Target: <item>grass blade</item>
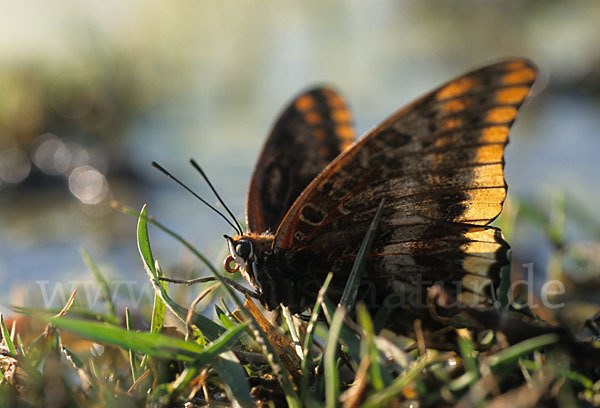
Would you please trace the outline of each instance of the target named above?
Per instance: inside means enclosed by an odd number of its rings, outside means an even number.
[[[228,351],[221,354],[213,363],[213,368],[219,375],[221,377],[230,401],[235,401],[243,407],[254,407],[254,402],[250,394],[250,390],[246,376],[246,372],[235,355],[232,351]]]
[[[186,240],[179,235],[162,224],[154,219],[153,217],[148,217],[144,212],[144,218],[146,222],[151,224],[155,226],[172,237],[183,245],[203,263],[207,267],[212,271],[216,273],[217,269],[204,255],[197,250]],[[124,206],[114,200],[111,204],[114,208],[120,211],[125,214],[131,215],[137,218],[141,215],[135,210],[131,208]]]
[[[339,342],[345,346],[349,356],[357,368],[362,358],[360,354],[360,343],[358,334],[347,325],[348,324],[343,323],[339,336]],[[331,301],[325,297],[322,303],[323,308],[326,316],[332,317],[336,311]],[[330,326],[332,323],[332,319],[331,317]]]
[[[473,377],[477,379],[479,378],[479,373],[477,363],[477,354],[474,347],[473,343],[470,339],[465,336],[458,336],[458,342],[460,353],[463,359],[463,364],[466,372],[470,372]]]
[[[303,350],[303,356],[301,370],[302,374],[300,387],[301,393],[301,399],[304,404],[308,404],[309,378],[309,373],[312,372],[312,363],[310,359],[310,351],[312,348],[314,340],[314,332],[319,314],[321,309],[321,304],[331,281],[333,277],[333,273],[330,272],[327,276],[319,292],[314,306],[311,315],[309,323],[307,327]]]
[[[108,324],[63,317],[57,318],[52,318],[46,315],[35,315],[35,317],[48,322],[59,328],[71,331],[81,336],[97,342],[105,343],[157,357],[189,362],[196,362],[200,359],[206,360],[208,356],[212,358],[225,350],[226,346],[233,345],[236,339],[247,326],[246,324],[241,324],[223,334],[209,346],[204,348],[195,343],[164,335],[155,333],[129,331],[119,326]]]
[[[137,376],[137,365],[135,353],[132,349],[128,350],[129,363],[131,371],[133,383],[135,383],[138,377]],[[133,330],[132,329],[132,324],[131,315],[128,307],[125,309],[126,315],[126,329],[129,331]]]
[[[184,323],[186,323],[187,309],[172,301],[158,279],[158,275],[151,249],[148,236],[146,217],[146,206],[144,205],[138,219],[137,237],[139,252],[141,256],[147,273],[150,280],[154,287],[155,291],[161,298],[172,313]],[[223,328],[204,316],[194,313],[194,322],[202,331],[204,336],[212,340],[224,332]]]
[[[379,351],[376,346],[374,338],[375,336],[373,324],[372,320],[366,308],[359,303],[358,314],[358,319],[361,326],[365,332],[365,339],[367,347],[367,352],[369,355],[371,363],[370,365],[371,383],[375,391],[379,391],[385,387],[385,382],[383,376]]]
[[[377,408],[383,406],[393,398],[404,390],[404,388],[412,382],[427,365],[431,361],[432,357],[426,356],[419,359],[414,366],[403,373],[394,380],[391,385],[372,395],[365,401],[361,408]]]
[[[301,359],[303,355],[302,348],[301,344],[300,335],[296,326],[292,315],[288,307],[282,305],[282,312],[285,320],[288,327],[289,332],[292,338],[296,352]]]
[[[377,228],[385,200],[382,199],[374,217],[368,229],[362,242],[351,270],[351,271],[339,304],[346,308],[349,314],[353,310],[358,292],[358,288],[360,284],[363,270],[367,260],[368,254],[374,241]]]
[[[215,278],[219,281],[240,310],[249,321],[250,327],[262,348],[276,376],[280,382],[284,391],[289,406],[293,408],[301,406],[300,400],[295,391],[292,383],[289,379],[290,375],[288,371],[282,364],[275,350],[264,333],[262,331],[253,317],[244,311],[244,306],[231,289],[225,282],[214,266],[188,243],[166,228],[159,226],[159,227],[173,236],[181,242],[196,255],[203,260]],[[155,288],[160,292],[161,297],[172,312],[177,316],[185,316],[187,312],[180,314],[185,309],[169,299],[167,295],[163,292],[162,287],[157,283],[156,274],[153,263],[147,264],[152,261],[152,257],[148,240],[146,207],[145,204],[138,218],[138,247],[146,268],[146,270]],[[197,318],[196,324],[204,333],[210,339],[214,334],[222,332],[223,328],[204,316],[195,314]],[[184,323],[186,318],[180,317]]]
[[[235,325],[226,313],[217,305],[215,305],[215,310],[218,318],[226,329],[228,329],[234,326],[236,326]]]
[[[193,343],[159,334],[144,332],[139,332],[129,331],[120,327],[107,324],[75,319],[63,318],[56,318],[54,319],[49,319],[52,324],[61,329],[68,330],[88,339],[121,347],[128,350],[132,350],[157,357],[192,362],[202,353],[203,349],[199,346]]]
[[[335,311],[329,331],[324,353],[324,373],[325,377],[326,407],[329,408],[334,408],[338,406],[339,390],[339,376],[337,364],[337,359],[338,341],[344,318],[346,314],[345,309],[340,307]]]
[[[159,295],[156,291],[154,297],[150,332],[155,333],[159,333],[163,326],[165,313],[166,313],[166,304]],[[168,283],[163,281],[159,281],[158,284],[162,286],[163,290],[161,291],[168,295]],[[160,278],[165,276],[161,268],[157,265],[157,274]]]
[[[94,277],[100,288],[103,297],[108,309],[108,313],[113,316],[117,316],[115,307],[108,283],[100,271],[100,270],[89,254],[85,248],[81,247],[79,251],[82,258],[88,268],[92,273]]]
[[[491,369],[495,369],[516,363],[519,358],[536,350],[537,349],[554,344],[560,341],[560,336],[554,332],[525,340],[497,353],[489,358],[487,361],[488,365]]]
[[[2,314],[0,312],[0,325],[1,327],[2,335],[7,346],[8,350],[13,356],[17,356],[17,352],[9,332],[5,325],[4,318]]]

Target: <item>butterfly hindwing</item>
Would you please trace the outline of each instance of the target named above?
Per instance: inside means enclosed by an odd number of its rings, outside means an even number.
[[[472,291],[477,298],[481,284],[497,280],[499,267],[507,263],[506,252],[508,246],[497,229],[485,226],[500,213],[506,192],[503,170],[504,162],[503,155],[510,127],[516,116],[518,108],[528,94],[537,74],[534,66],[526,60],[514,60],[488,66],[455,79],[394,114],[342,154],[315,178],[289,210],[275,236],[274,249],[286,249],[300,257],[317,257],[321,263],[339,273],[352,263],[359,245],[382,198],[386,200],[378,234],[367,267],[368,277],[381,280],[389,291],[397,281],[450,279],[465,282],[465,293]],[[480,298],[471,299],[465,294],[463,300],[468,303],[480,303]],[[477,286],[477,291],[468,288]]]
[[[286,213],[294,201],[304,189],[341,151],[350,146],[354,139],[351,115],[343,98],[330,88],[324,87],[306,92],[297,97],[279,117],[264,147],[253,174],[247,198],[247,224],[250,231],[262,233],[268,230],[275,231]]]

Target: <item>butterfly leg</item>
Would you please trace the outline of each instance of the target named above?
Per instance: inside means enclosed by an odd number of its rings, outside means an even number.
[[[439,314],[437,310],[437,306],[443,307],[447,307],[450,303],[450,298],[447,292],[439,285],[435,284],[427,289],[427,306],[431,317],[443,324],[452,325],[453,319],[449,317],[444,317]]]
[[[427,289],[427,305],[430,316],[437,321],[445,325],[452,326],[456,328],[466,327],[480,330],[484,328],[482,324],[476,321],[465,313],[461,313],[460,307],[444,289],[442,286],[435,284]],[[438,312],[438,306],[443,312],[444,316]]]

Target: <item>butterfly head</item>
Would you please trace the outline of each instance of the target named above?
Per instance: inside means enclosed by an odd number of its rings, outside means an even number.
[[[254,261],[255,258],[254,243],[250,238],[242,236],[231,237],[224,235],[229,247],[230,255],[226,260],[225,264],[225,268],[229,273],[234,273],[241,269],[243,273],[248,271],[250,263]],[[231,266],[232,262],[236,264],[235,268]]]
[[[273,236],[269,234],[264,234],[260,235],[251,233],[249,234],[238,235],[231,237],[226,235],[224,236],[227,241],[230,254],[226,259],[224,267],[227,272],[234,273],[239,270],[245,279],[260,296],[268,289],[264,287],[264,279],[261,279],[260,264],[264,258],[265,252],[271,249],[273,240]]]

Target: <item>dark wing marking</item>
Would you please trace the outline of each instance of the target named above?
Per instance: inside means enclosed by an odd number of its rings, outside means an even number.
[[[371,295],[377,298],[367,303],[371,305],[378,304],[389,294],[403,294],[406,304],[425,307],[428,287],[435,283],[441,284],[449,294],[463,304],[476,305],[490,305],[489,288],[491,282],[497,289],[501,267],[505,265],[509,247],[498,228],[458,223],[433,222],[422,221],[412,224],[396,225],[392,228],[384,227],[371,250],[366,268],[365,282],[374,289]],[[334,272],[334,284],[341,293],[353,264],[359,246],[364,236],[364,230],[361,225],[325,231],[312,241],[309,247],[291,253],[289,261],[304,271],[311,271],[311,279],[321,283],[328,271]]]
[[[391,289],[395,280],[416,279],[417,274],[404,274],[413,269],[422,278],[449,278],[473,275],[495,280],[498,268],[507,262],[505,254],[507,246],[498,229],[484,227],[500,213],[506,192],[503,170],[503,153],[511,126],[536,77],[536,68],[527,60],[513,60],[491,65],[464,75],[428,94],[392,116],[347,150],[326,168],[306,189],[290,209],[275,236],[274,249],[285,249],[323,257],[340,266],[347,260],[351,262],[381,199],[386,199],[378,238],[367,269],[369,276],[387,277]],[[327,247],[328,242],[338,245],[337,249]]]
[[[274,232],[291,205],[308,184],[337,156],[354,141],[354,133],[351,115],[343,98],[330,88],[318,88],[299,95],[279,117],[263,149],[253,174],[248,194],[246,214],[247,224],[250,231],[260,233],[270,230]]]

